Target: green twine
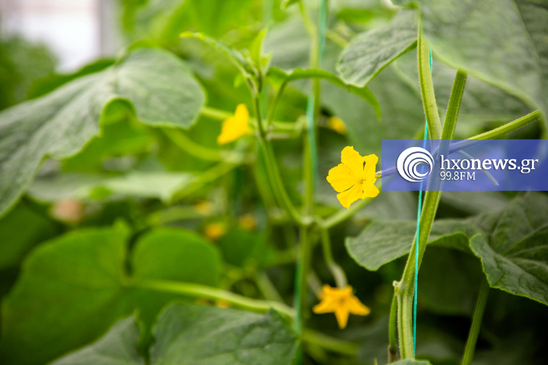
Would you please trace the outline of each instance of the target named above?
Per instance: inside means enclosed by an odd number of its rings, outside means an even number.
[[[421,179],[420,186],[417,214],[415,256],[415,261],[414,296],[413,319],[413,341],[414,353],[416,353],[416,340],[417,308],[418,286],[418,273],[419,267],[418,263],[419,259],[420,231],[420,221],[422,210],[423,182]],[[428,124],[426,120],[425,124],[423,140],[423,148],[426,149],[426,142],[428,134]],[[430,64],[430,70],[432,74],[432,53],[430,48],[429,52]],[[421,170],[421,173],[424,172],[424,164]]]

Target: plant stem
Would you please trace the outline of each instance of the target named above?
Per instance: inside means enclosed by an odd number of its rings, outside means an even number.
[[[446,140],[451,139],[454,135],[458,117],[462,101],[463,93],[464,93],[467,75],[464,71],[458,70],[455,77],[447,109],[446,116],[443,129],[442,131],[441,138]],[[448,122],[449,125],[447,129],[445,126]]]
[[[542,116],[539,110],[536,110],[518,119],[503,125],[499,127],[494,129],[477,135],[468,139],[476,140],[491,139],[496,139],[536,121],[541,120]]]
[[[264,159],[267,173],[276,197],[291,219],[300,226],[306,226],[313,222],[311,218],[306,219],[299,214],[293,205],[286,191],[281,178],[278,167],[276,163],[273,150],[271,144],[266,138],[266,134],[262,125],[262,120],[260,112],[259,100],[258,95],[254,95],[255,104],[254,103],[259,133],[259,143]]]
[[[419,237],[415,237],[401,280],[394,289],[397,297],[398,309],[397,317],[398,321],[398,334],[400,346],[400,354],[402,359],[414,359],[413,318],[413,302],[415,294],[415,270],[419,270],[438,207],[442,191],[427,191],[420,220],[419,231]],[[445,139],[449,140],[453,138],[466,80],[466,74],[459,71],[456,76],[448,105],[448,110],[442,131],[432,131],[430,127],[439,128],[439,119],[435,105],[434,92],[430,72],[430,65],[425,60],[425,56],[428,52],[419,29],[419,77],[421,77],[421,87],[424,106],[431,137],[438,139],[443,135]],[[417,243],[419,248],[417,257],[415,254]]]
[[[179,148],[192,155],[206,161],[226,161],[231,162],[242,161],[244,156],[242,154],[232,151],[223,151],[206,147],[196,143],[183,132],[175,129],[164,130],[167,137],[173,141]]]
[[[389,336],[388,359],[388,364],[398,361],[397,332],[397,298],[395,294],[392,300],[390,312],[389,323]]]
[[[441,135],[441,126],[435,96],[430,64],[430,52],[428,44],[422,35],[421,25],[419,20],[419,30],[417,47],[419,74],[419,80],[422,100],[428,127],[429,135],[431,139],[440,139]]]
[[[233,114],[233,113],[228,112],[214,108],[213,108],[205,106],[201,108],[201,115],[204,116],[208,117],[212,119],[220,120],[224,120],[234,115]]]
[[[293,309],[282,303],[248,298],[231,292],[203,285],[172,281],[156,280],[144,280],[132,284],[133,286],[161,292],[175,293],[192,297],[226,301],[240,308],[256,312],[267,312],[271,307],[293,318],[295,314]]]
[[[472,322],[463,357],[462,365],[470,365],[472,361],[474,355],[476,344],[479,334],[482,320],[485,308],[487,301],[490,287],[485,277],[481,285],[480,290],[473,315]]]
[[[308,329],[303,332],[302,338],[304,341],[318,345],[326,349],[343,354],[354,356],[358,353],[359,345],[354,343],[345,341],[340,339],[325,335],[325,334]]]
[[[347,279],[345,274],[341,267],[337,264],[333,258],[332,253],[330,238],[328,230],[324,228],[320,228],[321,233],[321,237],[322,247],[324,259],[335,280],[335,282],[338,288],[343,289],[347,286]]]

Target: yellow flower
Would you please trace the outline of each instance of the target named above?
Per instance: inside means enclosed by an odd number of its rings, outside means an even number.
[[[239,221],[239,225],[243,228],[249,231],[255,229],[256,225],[256,220],[254,216],[250,214],[246,214],[242,216],[241,216]]]
[[[225,224],[221,222],[215,222],[217,223],[212,223],[207,225],[205,228],[204,235],[209,239],[213,241],[217,240],[226,234],[227,229]]]
[[[328,175],[327,180],[338,193],[337,197],[340,202],[345,208],[349,208],[351,204],[359,199],[364,199],[368,197],[376,197],[379,193],[379,189],[374,185],[377,179],[375,176],[375,171],[378,158],[376,155],[370,155],[363,157],[351,146],[344,148],[341,154],[341,159],[342,163],[330,170]]]
[[[349,313],[364,316],[370,314],[370,309],[359,301],[357,297],[353,295],[351,286],[347,286],[343,289],[333,288],[328,285],[324,285],[322,289],[321,302],[313,307],[313,312],[317,314],[330,313],[334,312],[340,329],[342,329],[346,327],[348,321]]]
[[[200,214],[203,215],[208,215],[212,213],[213,211],[213,205],[211,202],[207,201],[203,200],[205,201],[200,201],[195,204],[194,205],[195,210]]]
[[[346,126],[342,119],[341,119],[337,117],[330,117],[328,121],[327,126],[335,131],[340,134],[346,134]]]
[[[236,109],[234,116],[227,118],[223,123],[221,132],[217,140],[218,144],[225,144],[234,141],[240,137],[248,133],[249,129],[249,113],[247,107],[243,104],[239,104]]]

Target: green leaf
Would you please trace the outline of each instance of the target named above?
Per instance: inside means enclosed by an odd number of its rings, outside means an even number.
[[[132,364],[137,365],[142,365],[144,362],[137,352],[136,346],[140,333],[139,325],[135,321],[135,317],[129,317],[115,323],[105,335],[95,342],[79,350],[65,356],[51,363],[51,365],[128,365]]]
[[[184,304],[174,304],[166,309],[159,318],[153,332],[156,342],[151,351],[151,364],[155,365],[174,364],[213,365],[253,364],[274,365],[291,365],[298,345],[297,337],[287,321],[277,312],[273,310],[264,315],[257,314],[231,309],[226,309],[203,306],[195,306]]]
[[[18,281],[2,304],[2,338],[0,342],[0,356],[6,363],[29,364],[43,364],[69,351],[89,343],[99,337],[120,317],[129,315],[137,309],[145,325],[150,328],[156,314],[167,302],[182,297],[171,294],[153,292],[139,287],[138,282],[148,279],[182,281],[215,286],[220,274],[220,255],[211,244],[193,233],[177,229],[163,229],[149,233],[136,243],[135,251],[129,263],[133,270],[133,277],[126,273],[128,232],[125,227],[116,226],[108,229],[87,229],[67,234],[41,245],[26,258]]]
[[[108,107],[113,101],[120,100],[132,105],[140,122],[154,126],[169,126],[187,128],[193,125],[206,98],[201,87],[181,61],[166,51],[147,49],[138,49],[130,54],[123,62],[101,72],[78,79],[41,98],[25,102],[0,113],[0,168],[2,172],[0,179],[0,214],[6,211],[18,198],[29,184],[41,160],[47,155],[59,159],[71,156],[79,152],[90,139],[100,133],[100,122],[108,112]]]
[[[450,67],[462,70],[479,79],[496,86],[520,98],[532,108],[540,107],[545,117],[548,115],[548,45],[546,41],[548,14],[545,2],[523,0],[482,0],[473,2],[444,0],[420,0],[421,11],[421,23],[425,34],[436,56]]]
[[[281,8],[284,9],[286,9],[292,5],[295,4],[299,3],[302,0],[282,0],[281,4]]]
[[[230,28],[231,25],[241,25],[240,15],[244,14],[248,15],[252,10],[250,6],[252,4],[252,0],[188,0],[191,11],[193,11],[194,19],[200,29],[206,33],[213,36],[219,37]],[[250,20],[246,19],[246,23]]]
[[[369,270],[375,271],[385,264],[409,253],[416,231],[416,222],[409,220],[400,221],[396,220],[388,221],[374,221],[356,237],[347,237],[345,244],[350,255],[357,263]],[[450,219],[435,221],[431,231],[429,244],[433,244],[455,249],[466,252],[470,252],[468,242],[470,237],[483,231],[487,231],[496,221],[499,213],[486,213],[479,216],[464,220]]]
[[[33,199],[43,202],[53,202],[63,199],[75,198],[85,200],[114,196],[144,198],[156,198],[168,203],[172,200],[173,196],[196,181],[196,177],[189,173],[181,173],[158,171],[142,171],[136,170],[123,175],[72,173],[61,174],[51,177],[38,178],[29,189],[28,193]]]
[[[416,13],[412,11],[401,10],[388,24],[360,34],[353,39],[341,55],[338,63],[337,68],[345,82],[361,87],[366,85],[389,64],[403,54],[416,47],[417,37],[417,26]]]
[[[5,216],[0,221],[0,229],[2,240],[0,247],[0,269],[4,269],[17,266],[32,247],[41,242],[51,238],[57,234],[58,229],[54,222],[39,214],[23,204],[19,204]],[[25,227],[25,229],[20,228]]]
[[[471,238],[470,245],[473,252],[481,259],[484,271],[491,287],[497,288],[512,294],[526,297],[548,306],[548,244],[548,197],[537,193],[530,193],[511,202],[498,221],[496,227],[490,235],[480,234]]]
[[[334,74],[328,71],[317,69],[305,69],[297,68],[290,71],[285,71],[279,68],[272,67],[268,71],[267,76],[268,76],[274,79],[282,80],[285,82],[289,82],[302,79],[316,78],[325,80],[337,86],[345,89],[367,101],[374,109],[378,119],[381,120],[382,116],[380,105],[375,96],[367,86],[358,87],[347,84]]]

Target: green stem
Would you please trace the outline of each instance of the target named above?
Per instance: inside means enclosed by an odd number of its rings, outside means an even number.
[[[435,96],[430,65],[430,52],[428,44],[422,35],[420,24],[419,25],[419,30],[417,47],[419,74],[419,81],[424,110],[428,127],[429,135],[431,139],[440,139],[441,135],[441,126]]]
[[[397,316],[398,322],[398,334],[400,346],[400,354],[403,359],[414,359],[413,322],[413,301],[415,293],[415,267],[419,268],[422,260],[441,197],[441,191],[427,191],[424,202],[424,207],[421,214],[419,230],[419,237],[415,237],[401,280],[394,289],[397,296],[398,310]],[[432,127],[436,128],[440,125],[435,104],[433,85],[431,77],[427,77],[425,73],[430,74],[430,65],[425,60],[425,50],[428,55],[428,50],[422,39],[421,32],[419,31],[419,75],[423,75],[421,81],[423,103],[427,117],[429,130]],[[437,139],[443,135],[445,139],[449,140],[453,138],[466,80],[466,74],[457,71],[448,106],[448,112],[443,126],[443,130],[438,132],[430,130],[430,136]],[[418,245],[418,262],[415,253],[417,243]]]
[[[228,112],[214,108],[213,108],[205,106],[201,108],[201,115],[212,119],[219,120],[224,120],[234,115],[233,114],[233,113]]]
[[[388,359],[388,364],[398,361],[397,333],[397,298],[395,294],[394,294],[391,305],[389,321],[389,336]]]
[[[221,151],[217,149],[208,148],[196,143],[183,132],[175,129],[165,130],[166,136],[174,142],[181,149],[190,154],[203,160],[212,161],[225,161],[234,162],[243,160],[243,155],[233,151]]]
[[[518,119],[499,127],[484,133],[479,134],[468,139],[476,140],[491,139],[496,139],[536,121],[540,120],[542,117],[540,110],[537,110]]]
[[[188,196],[201,188],[208,183],[214,181],[228,173],[238,165],[237,163],[227,162],[222,162],[202,173],[199,178],[199,179],[192,183],[191,185],[177,193],[172,197],[172,203],[179,201],[184,198]]]
[[[445,121],[443,130],[441,135],[441,139],[450,139],[454,136],[455,130],[465,88],[467,75],[464,71],[458,70],[455,77],[447,109]],[[450,123],[447,129],[445,126],[446,123]]]
[[[352,356],[356,356],[360,345],[354,343],[345,341],[340,339],[325,335],[325,334],[308,329],[303,332],[302,338],[304,341],[318,345],[326,349],[343,354]]]
[[[321,233],[321,237],[322,247],[324,259],[335,280],[336,286],[343,290],[347,285],[347,279],[345,274],[341,267],[337,264],[333,258],[329,233],[328,229],[320,228]]]
[[[482,319],[487,301],[489,292],[489,285],[485,277],[482,281],[480,290],[473,315],[472,323],[467,341],[463,358],[462,365],[470,365],[474,356],[475,349],[481,326]]]
[[[272,301],[283,303],[283,299],[280,295],[266,273],[263,271],[258,273],[254,276],[257,285],[259,289],[267,300]]]
[[[291,317],[295,315],[294,310],[283,303],[247,298],[231,292],[198,284],[185,283],[173,281],[155,280],[144,280],[132,284],[132,286],[161,292],[174,293],[192,297],[226,301],[237,307],[256,312],[266,312],[272,308]]]

